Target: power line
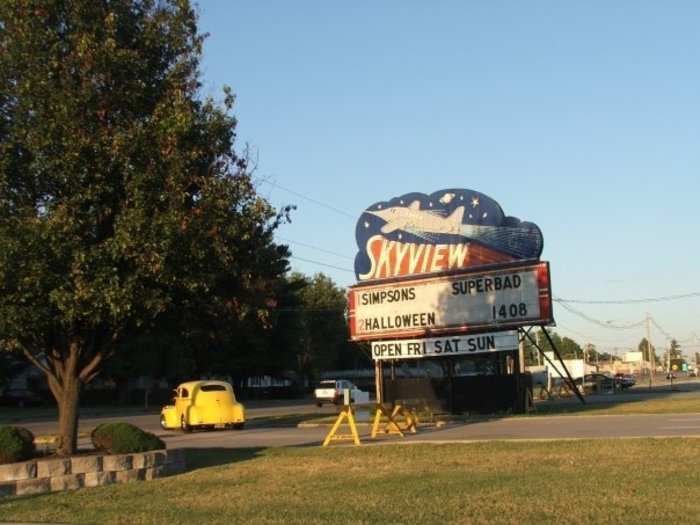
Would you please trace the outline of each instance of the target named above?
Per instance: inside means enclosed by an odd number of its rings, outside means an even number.
[[[276,182],[263,179],[262,182],[266,183],[272,186],[280,189],[307,201],[315,204],[342,215],[351,219],[356,220],[357,216],[346,212],[340,209],[330,205],[318,200],[312,198],[290,189],[280,185]]]
[[[295,244],[302,246],[324,253],[342,258],[348,260],[354,261],[354,258],[350,257],[346,255],[315,246],[311,244],[293,240],[279,236],[276,236],[277,239],[290,243]]]
[[[293,307],[285,307],[281,308],[276,308],[270,311],[274,313],[281,312],[345,312],[345,308],[339,308],[341,307],[333,308],[309,308],[301,307],[297,308]]]
[[[603,347],[608,346],[622,348],[628,348],[621,346],[625,343],[607,341],[603,341],[594,338],[587,334],[582,333],[568,327],[558,322],[557,321],[556,328],[569,332],[580,337],[586,338],[588,341],[594,344],[599,347]]]
[[[590,322],[605,328],[611,329],[622,330],[632,329],[641,326],[645,323],[645,319],[638,322],[625,325],[616,325],[609,322],[602,321],[591,317],[569,305],[566,301],[559,298],[553,298],[554,301],[570,312]]]
[[[673,339],[673,337],[667,332],[652,318],[650,318],[650,319],[652,323],[663,336],[669,341]]]
[[[559,300],[569,303],[578,304],[638,304],[670,301],[696,297],[700,297],[700,292],[691,292],[689,293],[656,297],[633,299],[609,300],[591,300],[571,299],[559,298]]]
[[[293,255],[290,255],[290,258],[296,259],[301,261],[331,268],[342,271],[343,271],[355,274],[354,270],[352,270],[319,261],[308,259]]]

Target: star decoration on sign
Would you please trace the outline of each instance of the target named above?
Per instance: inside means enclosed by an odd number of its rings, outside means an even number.
[[[368,229],[370,225],[368,221],[365,221],[364,224],[365,228]]]
[[[398,235],[398,239],[400,240],[402,239],[402,235],[400,232]]]
[[[471,201],[472,207],[475,208],[479,206],[479,198],[475,196],[473,196]]]

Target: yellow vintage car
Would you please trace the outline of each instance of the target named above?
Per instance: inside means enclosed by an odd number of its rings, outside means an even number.
[[[232,387],[229,383],[221,381],[199,380],[180,384],[175,391],[174,404],[162,407],[160,423],[163,429],[172,429],[179,428],[186,433],[196,428],[207,428],[211,429],[218,427],[242,429],[245,422],[245,410],[243,405],[237,401]]]

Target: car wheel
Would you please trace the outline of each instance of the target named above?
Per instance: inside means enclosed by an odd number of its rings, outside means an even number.
[[[316,402],[316,406],[320,408],[321,406],[322,408],[323,403],[321,402]]]
[[[184,433],[188,433],[192,431],[192,427],[187,423],[184,416],[181,416],[180,428]]]
[[[235,430],[243,430],[244,426],[244,422],[240,422],[242,423],[236,423],[232,424],[232,428]]]

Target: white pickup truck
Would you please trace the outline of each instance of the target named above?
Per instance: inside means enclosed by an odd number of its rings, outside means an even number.
[[[318,386],[314,391],[314,396],[317,407],[321,407],[324,403],[343,404],[343,391],[346,389],[350,390],[351,403],[361,400],[365,403],[368,399],[368,393],[362,391],[349,381],[345,380],[325,380],[320,382]]]

